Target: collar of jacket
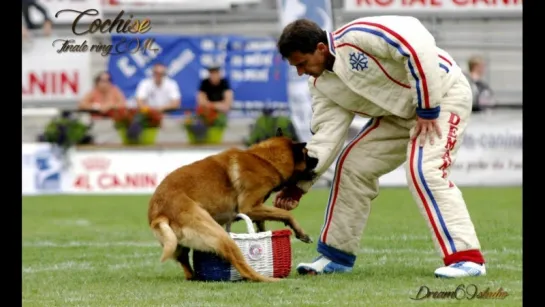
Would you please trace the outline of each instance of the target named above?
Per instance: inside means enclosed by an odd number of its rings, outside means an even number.
[[[328,43],[329,53],[335,57],[336,57],[336,51],[335,47],[333,34],[330,32],[326,31]]]

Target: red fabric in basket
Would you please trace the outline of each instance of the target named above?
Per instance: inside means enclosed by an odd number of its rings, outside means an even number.
[[[272,231],[272,235],[271,240],[272,240],[273,266],[273,277],[279,278],[288,277],[291,271],[291,261],[292,257],[291,248],[291,239],[290,237],[292,233],[288,228],[283,230],[276,230]]]

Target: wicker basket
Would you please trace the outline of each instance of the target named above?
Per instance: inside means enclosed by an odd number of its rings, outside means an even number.
[[[283,278],[290,275],[292,258],[290,237],[292,232],[288,229],[262,232],[256,233],[250,218],[243,214],[236,215],[241,218],[246,222],[248,233],[244,234],[229,233],[239,247],[242,251],[247,261],[256,271],[265,276],[270,277]],[[228,262],[217,255],[212,253],[202,252],[193,250],[193,266],[195,273],[196,280],[207,281],[237,281],[242,279],[238,271]]]

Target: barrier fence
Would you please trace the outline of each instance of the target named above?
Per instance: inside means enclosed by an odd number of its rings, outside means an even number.
[[[151,149],[141,150],[124,148],[120,150],[106,149],[98,150],[72,149],[64,155],[49,144],[37,143],[24,143],[22,157],[22,195],[62,194],[150,194],[165,175],[176,168],[218,152],[224,148],[206,149],[199,148],[177,149]],[[456,160],[452,167],[451,180],[459,186],[518,186],[522,184],[522,114],[489,115],[485,114],[476,114],[470,122]],[[406,176],[403,166],[380,178],[381,185],[385,187],[406,185]]]

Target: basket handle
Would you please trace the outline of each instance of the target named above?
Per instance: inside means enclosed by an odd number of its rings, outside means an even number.
[[[238,212],[237,217],[241,218],[246,222],[247,230],[249,234],[253,234],[255,233],[255,229],[254,229],[252,220],[246,215]]]

